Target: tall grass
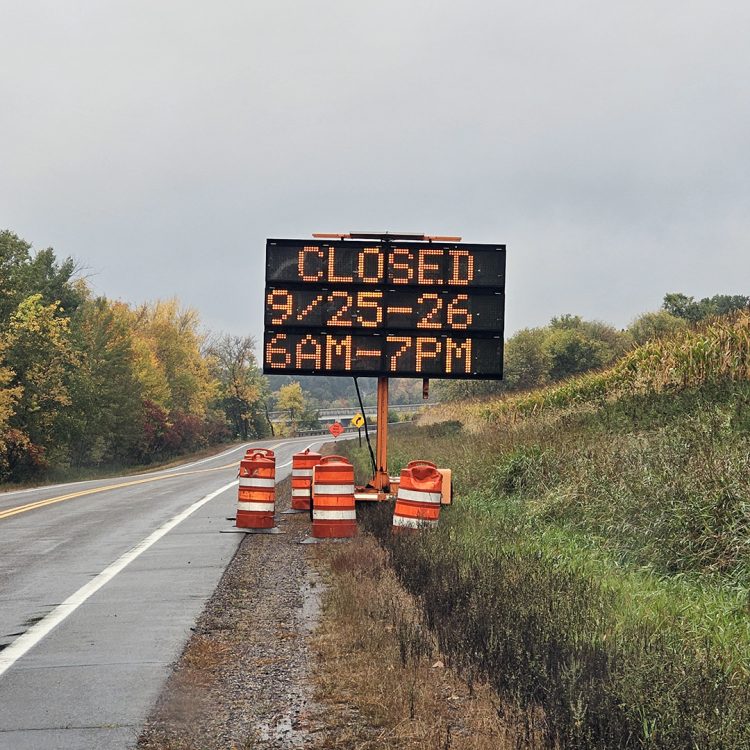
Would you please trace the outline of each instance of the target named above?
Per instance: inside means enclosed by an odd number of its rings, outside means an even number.
[[[443,511],[439,530],[418,535],[391,536],[389,508],[365,510],[365,524],[379,537],[404,585],[419,597],[442,650],[471,677],[484,680],[522,709],[519,715],[544,717],[542,729],[551,745],[580,748],[750,748],[750,425],[749,314],[635,350],[609,372],[586,377],[537,393],[468,408],[484,410],[481,422],[457,412],[454,420],[394,433],[391,472],[413,458],[429,459],[453,468],[458,502]]]
[[[660,598],[658,589],[643,582],[638,586],[613,585],[604,566],[593,576],[594,568],[573,566],[542,541],[536,545],[507,517],[499,522],[473,501],[460,518],[456,512],[437,531],[407,538],[390,534],[388,513],[379,508],[369,512],[366,523],[390,553],[393,565],[407,589],[419,597],[442,651],[473,680],[487,680],[505,700],[511,700],[529,716],[545,717],[530,730],[544,732],[550,746],[577,748],[746,748],[750,742],[750,689],[745,672],[728,664],[721,649],[712,639],[685,631],[679,610],[664,608],[657,617],[638,617],[638,608],[648,607],[647,597]],[[486,523],[481,540],[465,524]],[[636,608],[628,598],[633,596],[641,600]]]
[[[730,381],[738,382],[750,380],[750,312],[744,311],[735,315],[714,319],[696,328],[683,330],[668,338],[648,342],[628,353],[613,366],[601,372],[589,373],[569,379],[560,384],[526,393],[468,404],[452,404],[428,411],[423,419],[424,423],[454,418],[475,427],[488,423],[507,423],[552,408],[558,409],[647,393],[673,392],[687,388]]]

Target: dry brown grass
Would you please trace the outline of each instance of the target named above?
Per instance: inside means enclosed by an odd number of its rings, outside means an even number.
[[[312,552],[316,564],[330,580],[324,603],[324,614],[313,644],[316,661],[316,699],[324,707],[323,722],[326,728],[319,733],[315,747],[319,750],[497,750],[542,747],[539,739],[514,728],[532,722],[509,716],[509,710],[486,685],[468,684],[445,665],[428,630],[424,627],[417,602],[403,590],[387,562],[385,553],[370,536],[364,534],[346,546],[318,546]]]
[[[231,649],[231,645],[223,642],[214,636],[210,638],[200,635],[195,635],[189,642],[183,654],[180,665],[181,679],[183,683],[197,686],[208,685],[215,681],[217,672],[221,669]]]

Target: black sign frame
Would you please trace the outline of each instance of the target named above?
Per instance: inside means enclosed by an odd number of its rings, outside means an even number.
[[[272,374],[496,380],[502,380],[506,249],[504,244],[471,244],[451,242],[405,242],[385,238],[377,240],[328,240],[268,239],[265,268],[263,373]],[[398,369],[400,359],[393,359],[393,338],[413,340],[415,362],[429,362],[430,347],[450,365],[462,364],[456,353],[466,352],[467,342],[478,363],[491,351],[494,367],[473,371],[428,371],[415,365],[409,370]],[[328,367],[323,352],[331,338],[340,341],[347,336],[353,339],[372,341],[371,364],[375,365],[374,351],[380,349],[380,364],[366,368],[332,366],[336,357],[329,357]],[[328,305],[327,323],[312,325],[285,319],[285,311],[271,310],[271,298],[278,309],[280,300],[303,297],[309,301],[311,291],[318,303]],[[445,310],[452,303],[460,315],[460,299],[468,301],[476,299],[498,325],[474,329],[433,324],[427,321],[450,319]],[[401,311],[401,324],[388,329],[388,299],[395,299],[398,294],[400,299],[424,298],[420,302],[444,301],[439,314],[431,318],[406,310],[415,317],[411,328],[407,316]],[[349,317],[330,317],[331,303],[342,305],[355,299],[367,299],[367,318],[359,317],[350,311]],[[293,360],[311,362],[312,366],[297,367],[281,353],[293,340],[295,349],[286,351]],[[381,305],[381,312],[375,313],[373,299]],[[411,353],[407,351],[402,360],[408,361]],[[275,352],[277,366],[272,366]]]

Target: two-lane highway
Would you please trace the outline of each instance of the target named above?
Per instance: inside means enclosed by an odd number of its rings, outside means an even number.
[[[244,535],[218,533],[230,527],[236,501],[236,473],[244,445],[211,458],[148,474],[92,481],[0,494],[0,750],[119,748],[133,747],[147,714],[206,601]],[[309,445],[318,446],[326,440],[309,438],[252,443],[276,449],[278,480],[290,473],[292,454]]]

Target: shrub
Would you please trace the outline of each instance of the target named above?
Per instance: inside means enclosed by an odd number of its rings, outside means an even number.
[[[10,482],[16,482],[31,478],[37,478],[48,469],[44,448],[33,443],[26,434],[16,429],[8,428],[0,437],[0,480]]]

